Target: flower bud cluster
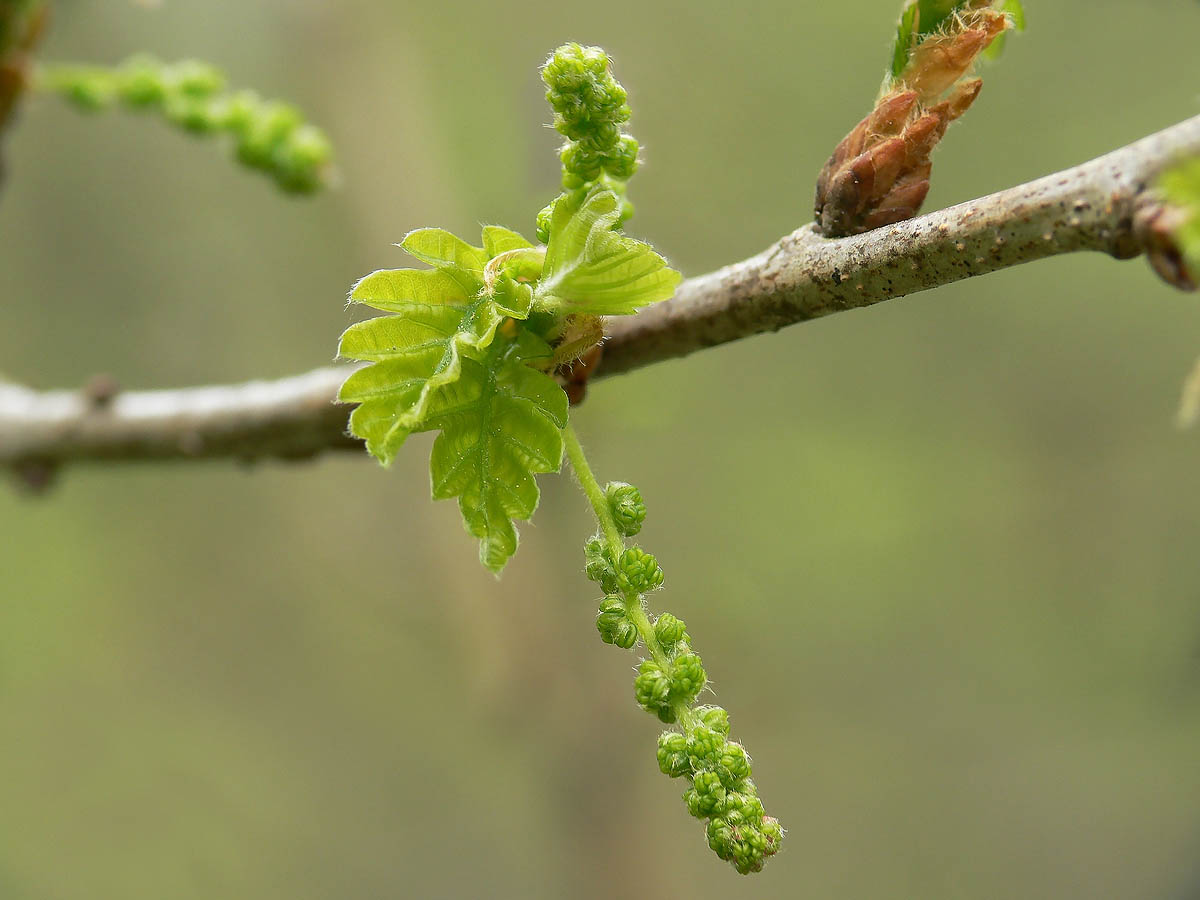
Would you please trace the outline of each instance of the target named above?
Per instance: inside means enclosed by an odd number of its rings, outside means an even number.
[[[618,586],[616,569],[603,539],[599,536],[594,536],[585,543],[585,572],[588,579],[599,584],[606,594],[616,594],[620,590]]]
[[[622,181],[632,176],[637,168],[638,143],[634,138],[621,132],[620,127],[629,119],[630,111],[625,90],[611,75],[609,56],[600,48],[568,43],[555,50],[542,69],[542,78],[547,87],[546,98],[555,112],[554,127],[569,140],[560,151],[564,188],[576,189],[599,180],[603,174]]]
[[[638,637],[636,625],[628,618],[624,603],[620,597],[608,596],[601,601],[596,622],[598,630],[603,641],[625,649],[630,649],[636,644]]]
[[[666,658],[666,666],[654,660],[646,660],[640,665],[635,682],[635,697],[640,706],[666,723],[676,722],[681,711],[691,706],[707,684],[707,677],[700,656],[691,650],[689,638],[683,621],[672,615],[666,613],[659,616],[654,625],[655,636]]]
[[[680,709],[685,709],[693,703],[707,682],[706,674],[699,655],[689,651],[671,660],[668,666],[664,667],[652,660],[646,660],[640,665],[635,682],[635,698],[641,707],[656,715],[663,723],[672,723],[677,720]]]
[[[639,490],[635,486],[621,482],[609,482],[605,488],[605,494],[614,520],[619,531],[625,536],[634,536],[640,531],[647,513],[646,506]]]
[[[637,140],[620,129],[631,115],[625,90],[612,76],[609,57],[601,48],[569,43],[558,47],[543,66],[542,77],[547,88],[546,97],[555,113],[554,127],[568,139],[561,149],[562,185],[565,192],[585,192],[600,181],[620,198],[619,224],[623,224],[633,213],[633,207],[625,198],[625,182],[637,171],[639,147]],[[554,203],[550,203],[537,216],[538,240],[547,241]]]
[[[194,134],[226,133],[233,138],[236,158],[244,165],[267,173],[286,192],[309,193],[323,186],[328,178],[332,155],[331,143],[321,130],[305,122],[301,113],[286,103],[264,100],[255,92],[246,90],[228,93],[222,72],[205,63],[190,59],[169,65],[150,57],[137,56],[114,68],[68,66],[49,69],[44,76],[44,87],[59,93],[83,110],[105,109],[117,102],[136,110],[159,110],[168,121]]]
[[[632,547],[622,551],[615,568],[618,588],[624,593],[643,594],[660,588],[665,577],[654,556],[637,547]]]
[[[597,534],[585,544],[587,577],[601,586],[607,595],[601,600],[596,625],[603,641],[629,649],[643,636],[653,657],[640,663],[634,683],[635,701],[665,724],[680,723],[683,731],[667,731],[659,737],[657,753],[659,769],[670,777],[686,778],[690,784],[682,797],[691,815],[707,820],[706,834],[709,847],[742,874],[760,871],[768,858],[778,851],[784,833],[777,820],[766,815],[751,776],[751,760],[742,745],[729,739],[729,716],[720,706],[693,706],[708,682],[701,657],[693,651],[684,621],[667,612],[650,622],[642,610],[643,595],[660,587],[665,577],[654,556],[635,546],[618,551]],[[645,506],[639,493],[631,485],[615,482],[607,485],[604,492],[609,512],[622,535],[635,534],[645,518]]]
[[[742,874],[760,871],[768,858],[779,849],[783,832],[777,820],[766,815],[752,779],[750,758],[741,744],[728,740],[729,724],[727,714],[720,707],[698,707],[694,712],[695,725],[684,733],[666,731],[659,738],[657,755],[660,770],[671,777],[687,777],[692,783],[682,796],[692,816],[708,820],[706,831],[709,845],[719,857],[730,862]]]

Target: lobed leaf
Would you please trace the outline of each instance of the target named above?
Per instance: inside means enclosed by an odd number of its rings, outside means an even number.
[[[680,273],[668,267],[666,261],[646,244],[613,231],[620,217],[620,200],[611,190],[596,188],[584,195],[565,195],[554,205],[542,277],[535,291],[535,300],[547,308],[564,313],[585,313],[595,315],[622,315],[671,296],[681,279]]]
[[[426,228],[412,231],[398,245],[414,257],[452,275],[469,290],[478,290],[487,260],[483,249],[474,247],[447,231],[437,228]]]
[[[534,474],[559,471],[563,454],[562,430],[567,421],[567,398],[561,387],[547,375],[524,364],[520,355],[513,348],[491,353],[482,361],[464,358],[459,379],[438,391],[428,410],[429,425],[441,429],[431,454],[431,481],[434,500],[457,497],[466,530],[480,540],[480,561],[497,574],[517,550],[518,534],[512,520],[531,518],[540,497]]]
[[[349,299],[392,313],[354,324],[342,334],[338,355],[371,363],[350,375],[339,390],[339,400],[358,404],[350,417],[350,429],[384,465],[389,465],[411,432],[438,430],[431,457],[431,490],[435,499],[457,498],[467,531],[480,540],[480,559],[490,569],[498,573],[517,550],[518,536],[514,521],[531,517],[540,497],[535,475],[560,469],[569,400],[557,381],[525,363],[542,358],[541,370],[552,368],[555,351],[529,328],[512,327],[529,316],[534,300],[550,315],[626,313],[670,295],[681,277],[646,245],[613,231],[620,217],[619,199],[608,189],[565,196],[556,204],[547,248],[536,247],[516,232],[495,226],[484,227],[480,249],[441,229],[424,229],[407,234],[400,247],[433,267],[429,270],[398,269],[374,272],[355,284]]]
[[[522,318],[528,315],[530,296],[518,294],[506,295],[501,303],[481,292],[486,252],[439,228],[411,232],[400,245],[410,254],[435,266],[432,270],[401,269],[377,271],[361,279],[351,291],[350,299],[397,315],[375,317],[353,325],[342,334],[338,355],[374,363],[351,374],[340,388],[338,400],[360,404],[350,415],[350,431],[365,440],[368,450],[386,466],[390,464],[410,433],[434,428],[426,419],[436,393],[458,381],[466,354],[480,354],[488,349],[505,317]],[[513,241],[498,230],[490,234],[485,230],[485,242]]]
[[[518,233],[500,226],[484,226],[482,233],[485,254],[489,260],[511,250],[528,249],[535,246]]]
[[[441,305],[448,303],[466,303],[470,296],[466,289],[450,274],[441,270],[394,269],[377,271],[365,276],[356,283],[350,292],[350,302],[363,304],[386,312],[403,312],[419,306]]]

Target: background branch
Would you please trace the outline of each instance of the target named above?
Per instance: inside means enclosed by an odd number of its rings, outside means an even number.
[[[1200,155],[1200,117],[1195,117],[1088,163],[1007,190],[894,225],[837,241],[821,238],[805,225],[758,255],[684,282],[674,297],[632,317],[610,320],[600,378],[835,312],[862,307],[1033,260],[1083,250],[1101,251],[1125,260],[1145,250],[1133,224],[1139,207],[1153,200],[1146,190],[1164,168],[1182,157]],[[39,477],[64,461],[230,458],[307,458],[325,449],[359,448],[361,444],[345,435],[347,407],[333,405],[333,398],[350,367],[328,367],[290,378],[237,385],[146,392],[36,391],[14,385],[0,386],[0,464]]]

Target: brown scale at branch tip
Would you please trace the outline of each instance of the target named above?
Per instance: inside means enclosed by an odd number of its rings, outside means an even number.
[[[600,363],[603,353],[603,344],[595,344],[576,359],[560,366],[555,371],[555,376],[567,395],[570,406],[578,406],[585,398],[589,381]]]
[[[872,110],[839,144],[817,178],[815,212],[817,231],[828,237],[844,237],[915,217],[930,188],[931,152],[950,125],[968,109],[980,92],[982,79],[965,77],[979,56],[1011,23],[1006,15],[988,8],[968,9],[951,18],[942,32],[929,35],[913,50],[905,68],[897,78],[892,79]]]
[[[1178,230],[1189,220],[1189,212],[1166,203],[1153,191],[1143,196],[1135,209],[1133,220],[1134,236],[1144,250],[1152,270],[1169,285],[1183,291],[1193,292],[1200,289],[1198,273],[1192,270],[1177,237]]]
[[[599,317],[588,315],[570,315],[565,320],[562,332],[554,343],[554,354],[550,364],[552,374],[566,393],[571,407],[580,404],[586,396],[587,384],[600,362],[603,350],[603,323]]]

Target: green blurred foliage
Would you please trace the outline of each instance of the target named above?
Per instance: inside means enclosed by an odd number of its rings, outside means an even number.
[[[382,473],[363,456],[243,470],[231,465],[77,467],[44,499],[0,496],[0,896],[14,900],[516,896],[869,897],[1180,897],[1194,894],[1200,819],[1200,435],[1170,428],[1178,385],[1200,345],[1200,307],[1157,282],[1142,263],[1079,255],[1025,267],[703,353],[597,385],[576,418],[601,476],[639,484],[652,511],[641,536],[669,574],[670,605],[704,648],[718,695],[755,757],[756,780],[790,833],[785,851],[761,876],[742,881],[711,855],[655,763],[655,733],[630,698],[628,665],[594,634],[595,596],[580,570],[579,545],[592,524],[567,480],[546,478],[543,505],[501,583],[480,569],[452,504],[430,504],[422,443]],[[149,121],[81,118],[48,100],[29,102],[5,146],[9,175],[0,203],[0,371],[37,386],[71,386],[102,370],[130,386],[177,385],[291,373],[331,359],[348,286],[366,271],[403,264],[392,242],[422,224],[470,233],[483,221],[525,229],[556,189],[559,167],[536,67],[561,40],[601,44],[614,54],[645,152],[633,228],[691,274],[752,254],[810,217],[813,178],[831,148],[871,103],[897,11],[892,0],[798,3],[609,4],[605,21],[574,5],[327,3],[309,1],[59,4],[46,58],[111,59],[139,50],[212,59],[240,83],[293,99],[327,128],[339,153],[342,188],[299,203]],[[1029,26],[936,156],[931,208],[1002,188],[1096,155],[1195,113],[1197,4],[1148,0],[1130,17],[1121,3],[1031,4]],[[392,568],[351,566],[368,545],[392,560]]]

